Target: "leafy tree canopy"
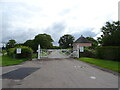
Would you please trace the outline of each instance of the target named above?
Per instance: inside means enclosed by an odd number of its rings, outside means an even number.
[[[24,46],[27,46],[32,48],[33,49],[34,49],[34,45],[35,45],[33,40],[27,40],[24,44]]]
[[[101,28],[102,33],[103,31],[103,35],[100,35],[102,36],[98,38],[98,41],[101,45],[106,46],[119,46],[120,44],[120,21],[115,21],[117,22],[113,21],[112,23],[110,22],[106,22],[106,25]]]
[[[54,45],[52,44],[53,40],[50,35],[46,34],[37,34],[39,35],[35,36],[34,42],[35,46],[35,50],[37,50],[39,43],[41,46],[41,48],[45,49],[50,48]]]
[[[68,34],[65,35],[61,37],[60,36],[59,42],[58,42],[60,47],[65,48],[71,48],[74,40],[74,37],[72,35]]]
[[[16,43],[16,41],[14,40],[9,40],[7,44],[6,43],[6,48],[9,49],[10,48],[14,48]]]
[[[92,42],[92,46],[89,48],[94,49],[98,46],[98,44],[97,40],[93,39],[95,38],[90,37],[86,37],[86,39],[90,40]]]

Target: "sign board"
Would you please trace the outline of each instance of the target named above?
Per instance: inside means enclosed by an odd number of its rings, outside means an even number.
[[[21,48],[17,48],[16,52],[17,54],[21,54]]]
[[[84,47],[80,47],[80,52],[84,52]]]

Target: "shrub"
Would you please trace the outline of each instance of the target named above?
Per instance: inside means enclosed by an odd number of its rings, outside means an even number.
[[[10,49],[9,48],[7,52],[8,56],[15,57],[15,48],[11,48]]]
[[[84,52],[80,52],[80,57],[86,57],[95,58],[96,56],[94,52],[93,54],[93,51],[88,50],[84,50]]]
[[[14,58],[32,58],[33,50],[29,47],[24,46],[20,46],[15,48],[10,48],[7,53],[8,53],[8,55]],[[16,52],[17,48],[21,48],[21,54],[17,54]]]
[[[120,61],[120,46],[104,46],[102,47],[98,47],[96,53],[97,57],[103,59],[113,60],[116,61]]]
[[[30,47],[22,46],[21,47],[17,47],[15,50],[15,54],[16,58],[32,58],[33,51]],[[17,54],[16,51],[17,48],[21,48],[21,54]]]

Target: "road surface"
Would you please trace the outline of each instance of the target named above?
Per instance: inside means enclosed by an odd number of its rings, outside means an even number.
[[[48,54],[48,58],[68,58],[70,57],[63,54],[60,54],[60,52],[56,50],[57,51],[52,51],[54,52],[49,55]]]
[[[117,88],[118,86],[118,76],[116,76],[111,73],[106,72],[93,67],[83,62],[73,59],[65,58],[67,59],[62,58],[58,60],[57,60],[53,58],[52,57],[52,61],[51,59],[46,61],[38,61],[36,60],[32,61],[28,61],[24,63],[19,65],[9,66],[3,67],[3,74],[16,70],[20,68],[27,67],[27,68],[31,67],[30,68],[34,67],[35,68],[39,68],[39,69],[27,76],[23,79],[6,79],[8,78],[3,79],[3,88]],[[60,54],[57,53],[59,52],[54,52],[51,56],[57,57],[58,59],[58,54],[60,57]]]

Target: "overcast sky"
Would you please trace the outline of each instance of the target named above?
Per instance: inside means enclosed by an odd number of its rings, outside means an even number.
[[[2,14],[2,17],[0,17],[1,22],[0,22],[2,33],[2,38],[3,42],[6,42],[11,39],[15,39],[18,43],[22,43],[29,39],[33,39],[35,35],[46,33],[51,35],[54,41],[54,45],[58,45],[57,41],[58,43],[59,38],[65,34],[69,34],[73,35],[76,39],[82,35],[86,37],[89,36],[96,38],[100,35],[100,28],[104,25],[106,21],[117,21],[118,19],[118,1],[120,0],[2,0],[0,1],[0,5],[1,11],[0,9],[0,14]]]

